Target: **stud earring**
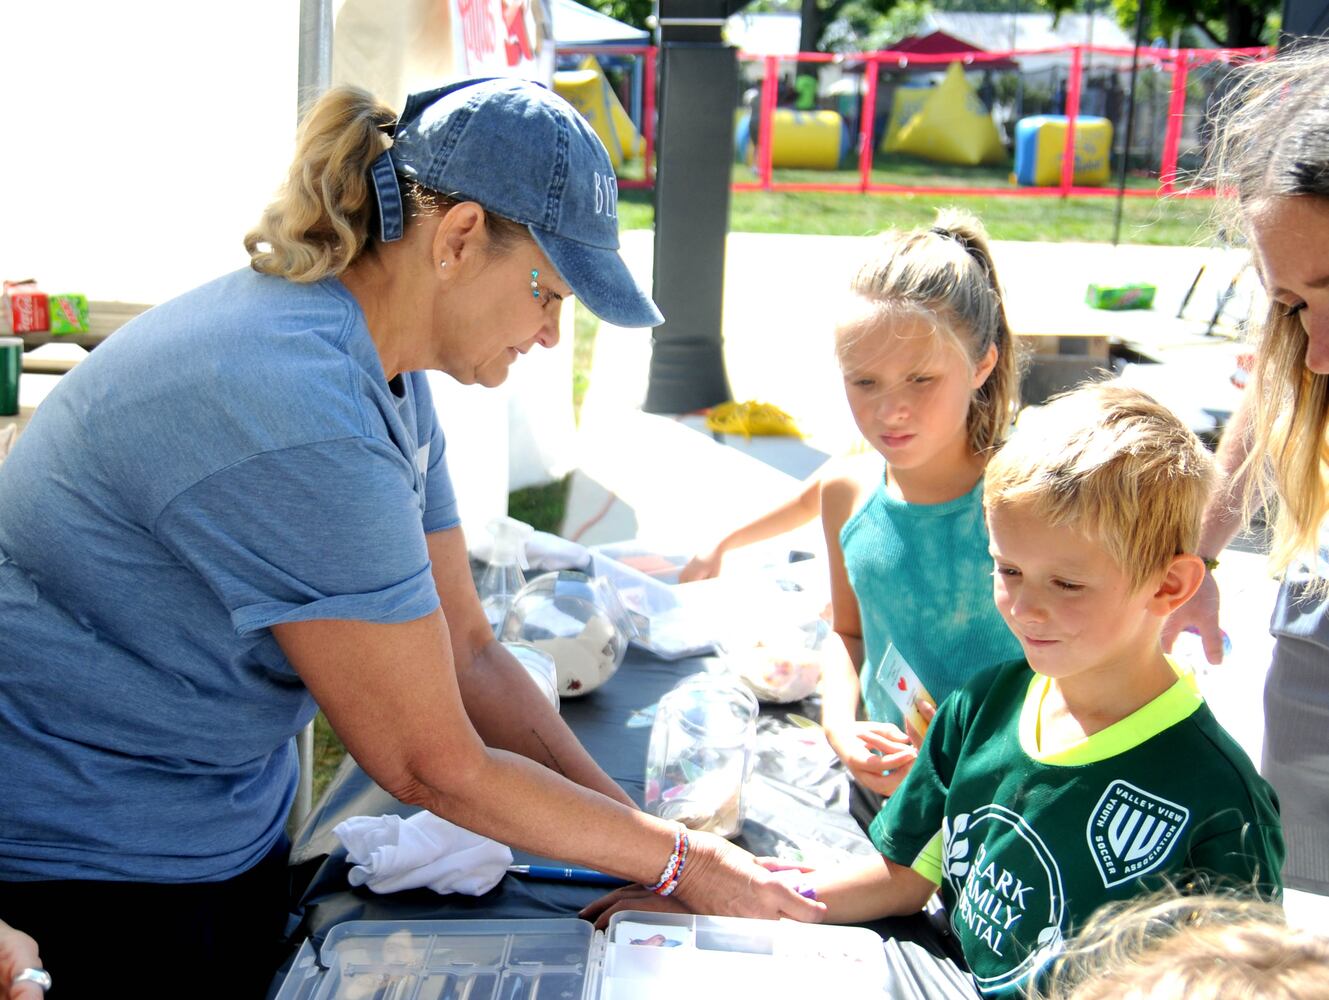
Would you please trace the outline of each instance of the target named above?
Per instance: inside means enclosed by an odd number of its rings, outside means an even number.
[[[537,269],[532,269],[530,286],[532,291],[532,296],[537,299],[540,298],[540,293],[538,283],[537,281],[539,273]]]
[[[444,260],[439,263],[440,269],[446,269],[448,261]]]

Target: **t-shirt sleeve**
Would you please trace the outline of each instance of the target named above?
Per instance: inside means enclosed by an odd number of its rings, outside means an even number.
[[[399,452],[372,438],[349,438],[263,453],[222,469],[174,497],[156,520],[154,531],[161,544],[206,581],[227,609],[237,634],[246,635],[278,623],[328,618],[385,622],[410,621],[424,616],[439,605],[426,546],[416,472]]]
[[[947,797],[954,772],[954,757],[962,737],[961,713],[958,708],[959,696],[952,696],[942,704],[928,729],[918,755],[905,780],[871,823],[869,834],[880,853],[889,860],[911,868],[930,880],[940,884],[941,862],[937,839],[942,831]]]
[[[1276,817],[1263,817],[1266,821],[1250,821],[1240,817],[1234,824],[1221,814],[1207,820],[1193,832],[1188,851],[1188,867],[1197,878],[1196,888],[1201,890],[1224,889],[1246,892],[1254,891],[1266,898],[1281,898],[1282,888],[1281,874],[1285,853],[1282,831]]]

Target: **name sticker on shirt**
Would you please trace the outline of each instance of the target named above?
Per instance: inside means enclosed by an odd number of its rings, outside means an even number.
[[[1109,888],[1145,875],[1163,863],[1189,819],[1189,809],[1143,790],[1119,778],[1108,786],[1091,815],[1087,829],[1090,849],[1105,887]]]

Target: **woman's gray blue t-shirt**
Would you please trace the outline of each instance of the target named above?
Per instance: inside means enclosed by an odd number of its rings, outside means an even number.
[[[118,331],[67,376],[43,404],[0,469],[0,760],[0,802],[0,879],[221,880],[245,871],[270,850],[281,833],[298,776],[293,737],[311,720],[316,706],[268,630],[276,623],[328,618],[397,622],[419,618],[439,606],[424,536],[457,525],[456,503],[444,460],[444,444],[423,373],[407,373],[389,385],[357,302],[335,278],[304,286],[244,269],[152,309]]]

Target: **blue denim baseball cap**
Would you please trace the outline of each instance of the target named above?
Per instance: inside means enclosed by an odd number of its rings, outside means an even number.
[[[381,240],[400,239],[404,231],[404,212],[397,173],[441,194],[472,200],[503,217],[524,224],[577,298],[599,317],[621,327],[654,327],[664,319],[649,295],[637,283],[618,253],[617,180],[604,145],[583,117],[566,101],[538,83],[507,78],[464,81],[409,97],[395,128],[392,146],[370,167],[378,202]]]

